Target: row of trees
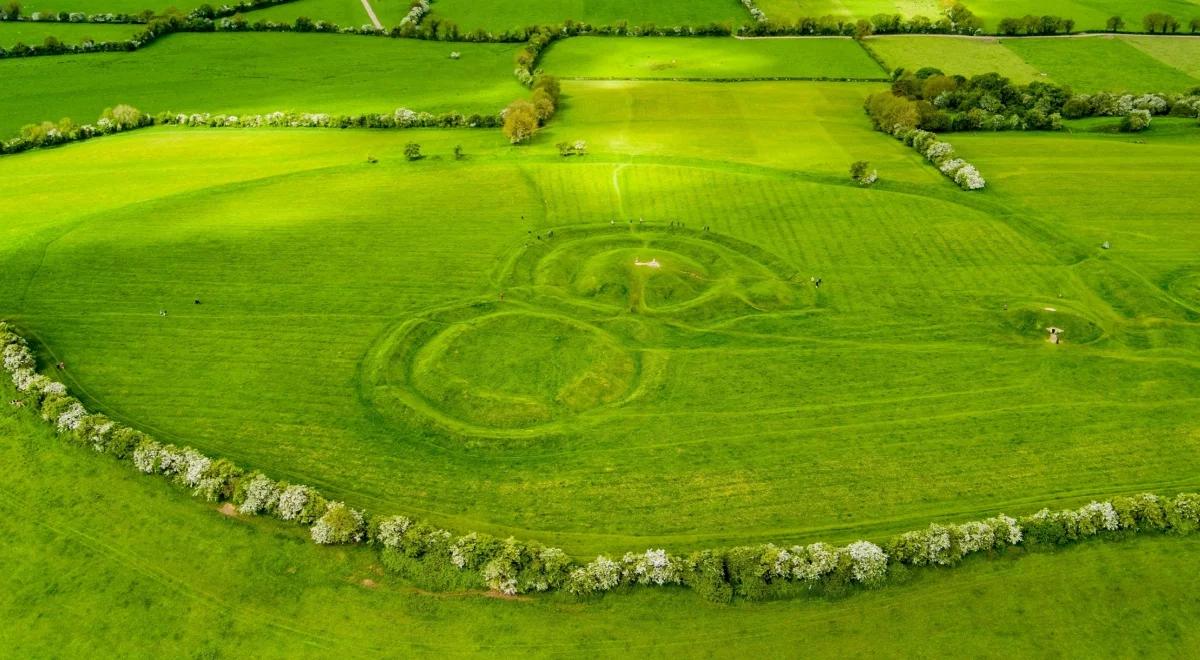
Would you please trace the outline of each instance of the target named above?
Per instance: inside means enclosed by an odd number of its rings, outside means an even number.
[[[1096,116],[1126,116],[1135,110],[1144,110],[1152,114],[1194,118],[1200,115],[1200,87],[1178,94],[1154,93],[1136,95],[1107,93],[1076,94],[1067,86],[1038,81],[1019,86],[996,72],[970,77],[944,75],[939,69],[925,68],[913,73],[898,68],[893,75],[892,100],[878,98],[870,105],[877,113],[905,115],[914,127],[937,131],[984,130],[1059,130],[1062,126],[1062,120]],[[887,119],[882,125],[894,125],[895,119]]]
[[[90,139],[94,137],[140,128],[154,124],[156,119],[128,105],[119,105],[113,108],[105,109],[99,118],[92,124],[77,124],[69,118],[65,118],[56,123],[50,121],[23,126],[17,137],[4,141],[0,141],[0,154],[13,154],[40,147],[51,146]]]
[[[887,133],[919,153],[964,190],[977,190],[985,188],[986,182],[975,166],[956,156],[954,148],[950,143],[942,141],[932,132],[916,128],[918,115],[911,105],[905,105],[906,100],[887,92],[881,92],[868,97],[865,108],[876,129]]]
[[[868,18],[854,19],[842,16],[827,15],[816,17],[801,17],[790,22],[775,21],[768,17],[753,24],[739,29],[740,34],[751,36],[846,36],[863,37],[875,34],[952,34],[973,35],[982,33],[982,21],[961,3],[957,3],[946,10],[944,14],[936,18],[917,15],[907,18],[900,14],[877,14]]]
[[[542,74],[537,76],[532,85],[532,96],[531,100],[519,99],[512,102],[501,114],[503,132],[512,144],[519,144],[529,141],[540,126],[544,126],[555,115],[560,100],[561,86],[558,80],[553,76]]]
[[[1073,19],[1050,15],[1039,16],[1027,15],[1017,18],[1002,18],[997,25],[997,32],[1004,35],[1013,36],[1021,34],[1030,35],[1053,35],[1061,32],[1069,34],[1073,31],[1075,24]]]
[[[1001,553],[1012,547],[1055,547],[1092,538],[1112,538],[1150,532],[1188,534],[1200,529],[1200,494],[1186,493],[1167,499],[1150,493],[1090,503],[1078,509],[1055,511],[1045,510],[1017,519],[1003,515],[961,524],[937,524],[893,537],[881,546],[864,540],[840,547],[821,543],[781,547],[770,544],[698,551],[678,556],[658,548],[614,559],[602,555],[584,565],[576,564],[560,549],[510,538],[500,539],[474,532],[460,535],[405,516],[374,517],[343,502],[329,500],[311,486],[283,482],[189,448],[164,443],[98,413],[92,413],[61,384],[38,372],[34,352],[10,325],[0,321],[0,365],[10,378],[17,396],[13,403],[37,412],[65,440],[131,464],[138,472],[161,476],[205,500],[229,502],[240,515],[267,516],[307,527],[310,539],[316,544],[372,544],[381,550],[383,563],[390,568],[409,568],[417,560],[431,572],[446,570],[475,577],[481,584],[506,594],[562,589],[584,597],[625,587],[683,585],[711,600],[726,603],[736,597],[756,599],[804,591],[839,592],[854,586],[877,586],[902,567],[951,566],[972,555]]]

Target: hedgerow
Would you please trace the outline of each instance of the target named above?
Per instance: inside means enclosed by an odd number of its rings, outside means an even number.
[[[275,481],[261,472],[247,471],[223,459],[214,459],[190,447],[166,444],[100,414],[90,413],[62,384],[36,371],[37,359],[25,340],[7,323],[0,321],[0,363],[17,393],[11,404],[36,411],[61,438],[130,463],[143,474],[160,476],[202,498],[232,503],[239,514],[268,516],[308,527],[308,535],[315,544],[370,544],[381,551],[383,564],[393,570],[407,570],[417,561],[442,584],[450,584],[452,575],[470,576],[477,584],[508,595],[562,590],[583,598],[635,587],[688,587],[714,602],[786,596],[803,591],[840,594],[847,589],[878,587],[902,567],[951,567],[974,555],[995,555],[1016,548],[1053,548],[1093,538],[1120,538],[1142,533],[1190,534],[1200,528],[1200,493],[1181,493],[1170,499],[1147,493],[1092,502],[1076,509],[1056,511],[1045,509],[1018,519],[1003,515],[965,523],[934,523],[925,529],[899,534],[880,545],[862,539],[842,547],[821,543],[783,547],[769,544],[702,550],[683,556],[652,548],[615,559],[602,555],[582,565],[571,560],[563,550],[509,537],[502,540],[476,531],[459,535],[401,515],[376,517],[340,501],[328,501],[313,487]]]
[[[158,125],[219,128],[224,127],[246,128],[275,127],[398,129],[430,127],[445,128],[494,128],[502,125],[502,114],[487,115],[450,112],[434,114],[401,108],[389,114],[338,115],[322,113],[275,112],[266,114],[234,115],[203,113],[181,114],[166,112],[150,116],[127,104],[105,110],[95,123],[80,125],[69,119],[26,125],[15,138],[0,142],[0,155],[18,153],[32,149],[82,141],[105,135]]]

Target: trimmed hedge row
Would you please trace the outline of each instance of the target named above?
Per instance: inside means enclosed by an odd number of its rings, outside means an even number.
[[[159,125],[254,128],[261,127],[292,127],[393,129],[432,127],[441,128],[496,128],[502,125],[502,114],[477,114],[465,115],[455,112],[435,114],[401,108],[390,114],[335,115],[322,113],[275,112],[266,114],[238,115],[203,113],[181,114],[165,112],[150,116],[126,104],[105,110],[94,124],[77,124],[70,119],[26,125],[15,138],[0,142],[0,155],[19,153],[33,149],[83,141],[105,135]]]
[[[285,483],[189,448],[159,442],[148,435],[87,409],[64,385],[38,372],[35,357],[25,340],[8,324],[0,321],[0,365],[10,377],[18,396],[9,403],[36,411],[65,440],[128,462],[141,473],[158,475],[208,501],[230,502],[241,515],[264,515],[309,527],[309,536],[316,544],[370,544],[380,549],[383,563],[393,570],[404,570],[416,559],[430,571],[449,571],[474,576],[484,586],[508,594],[562,590],[583,597],[635,586],[687,586],[714,602],[787,596],[807,591],[839,593],[856,586],[872,587],[883,584],[891,574],[912,567],[950,567],[973,555],[993,555],[1013,547],[1056,547],[1092,538],[1118,538],[1146,532],[1189,534],[1200,528],[1200,493],[1183,493],[1168,499],[1150,493],[1090,503],[1075,510],[1044,510],[1018,519],[1002,515],[961,524],[931,524],[928,528],[897,535],[881,546],[864,540],[840,547],[822,543],[781,547],[769,544],[698,551],[676,556],[660,548],[626,554],[618,559],[602,556],[580,566],[560,549],[510,538],[500,539],[474,532],[458,535],[402,515],[376,517],[337,501],[330,501],[309,485]]]

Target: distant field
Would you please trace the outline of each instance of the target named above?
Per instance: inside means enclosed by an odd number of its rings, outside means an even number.
[[[448,44],[436,42],[315,34],[175,34],[137,52],[0,60],[0,75],[7,87],[0,99],[0,135],[9,135],[25,123],[68,116],[80,121],[92,121],[105,107],[127,102],[145,111],[218,112],[262,112],[278,110],[347,113],[392,111],[399,107],[430,111],[497,112],[515,98],[528,93],[512,78],[512,58],[517,46],[492,44]],[[450,49],[463,53],[459,61],[448,58]]]
[[[1167,65],[1175,68],[1194,78],[1200,79],[1200,39],[1189,38],[1173,39],[1150,37],[1127,37],[1125,42]]]
[[[0,22],[0,46],[8,48],[19,43],[27,45],[41,45],[49,35],[55,37],[65,44],[78,44],[88,40],[97,42],[106,41],[124,41],[141,31],[144,26],[120,24],[95,24],[28,22]]]
[[[494,2],[478,0],[438,0],[432,6],[431,17],[456,23],[463,30],[482,28],[488,30],[505,30],[533,25],[556,24],[568,19],[595,24],[615,24],[624,20],[630,25],[654,24],[659,26],[692,25],[719,23],[741,24],[750,20],[748,12],[736,0],[663,0],[659,2],[642,2],[638,0],[513,0],[506,2]]]
[[[357,27],[370,24],[370,20],[360,0],[295,0],[295,1],[251,12],[245,15],[248,21],[268,20],[277,22],[292,23],[301,16],[315,20],[322,20],[344,26]],[[374,0],[370,3],[385,26],[390,27],[399,21],[407,11],[407,4],[401,0]],[[403,11],[395,11],[402,5],[406,6]]]
[[[1125,42],[1123,38],[1090,37],[1078,39],[1049,39],[1037,38],[1004,40],[1004,45],[1033,67],[1047,74],[1050,79],[1083,90],[1181,92],[1200,83],[1200,80],[1172,67]]]
[[[1001,39],[960,38],[956,37],[906,36],[877,36],[866,40],[867,45],[881,57],[891,69],[902,67],[911,71],[930,66],[940,69],[949,74],[959,74],[967,76],[996,72],[1022,83],[1046,79],[1040,72],[1007,47]]]
[[[867,43],[890,67],[904,67],[911,70],[932,65],[950,74],[974,75],[994,71],[1020,82],[1046,80],[1069,85],[1080,91],[1148,91],[1181,92],[1200,83],[1200,79],[1174,66],[1198,68],[1192,61],[1192,53],[1200,53],[1200,42],[1193,42],[1189,37],[1167,38],[1144,37],[1018,38],[971,39],[946,36],[886,36],[870,38]]]
[[[1193,17],[1200,15],[1200,4],[1193,0],[1049,0],[974,0],[965,3],[974,13],[984,20],[986,29],[995,31],[999,20],[1008,17],[1051,14],[1076,20],[1076,29],[1104,29],[1107,19],[1114,15],[1123,16],[1128,29],[1140,30],[1142,17],[1151,12],[1160,11],[1176,16],[1185,24]],[[817,17],[825,15],[866,18],[878,13],[899,14],[906,16],[920,15],[937,19],[949,3],[938,0],[758,0],[757,5],[773,20],[793,21],[800,17]]]
[[[563,77],[634,78],[707,78],[774,77],[885,78],[885,74],[854,40],[836,38],[828,39],[739,40],[730,38],[681,39],[677,38],[623,38],[584,37],[559,41],[550,47],[540,64],[547,71]]]

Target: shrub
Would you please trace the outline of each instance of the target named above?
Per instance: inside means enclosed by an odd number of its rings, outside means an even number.
[[[1151,114],[1148,110],[1142,109],[1136,109],[1129,112],[1122,120],[1120,126],[1120,130],[1124,132],[1140,132],[1148,128],[1151,122]]]
[[[621,576],[632,583],[662,585],[680,582],[679,568],[676,561],[662,549],[649,549],[641,554],[627,553],[622,560],[623,567]]]
[[[622,569],[620,564],[600,554],[594,561],[572,571],[566,581],[567,589],[570,593],[577,595],[588,595],[610,591],[619,586],[622,580]]]
[[[354,510],[341,502],[328,502],[325,512],[310,529],[311,537],[315,543],[324,545],[333,544],[345,544],[361,542],[365,537],[366,526],[363,512]]]
[[[876,170],[871,169],[869,161],[855,161],[850,168],[850,175],[853,180],[864,186],[869,186],[878,180],[878,174]]]
[[[239,491],[235,496],[235,501],[241,500],[238,504],[238,513],[254,515],[271,510],[279,505],[281,496],[280,490],[275,482],[260,472],[257,472],[240,481]],[[294,516],[285,519],[294,519]]]
[[[418,143],[410,142],[405,145],[404,154],[408,161],[413,161],[421,159],[423,157],[421,153],[421,147]]]
[[[851,561],[851,576],[857,582],[868,585],[880,585],[887,577],[888,556],[878,545],[865,541],[858,541],[847,546],[846,551]]]

